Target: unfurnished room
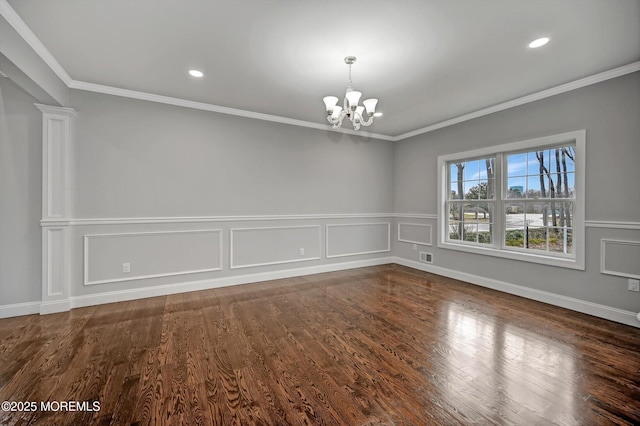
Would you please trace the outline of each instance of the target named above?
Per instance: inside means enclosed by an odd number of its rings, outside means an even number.
[[[0,425],[640,425],[640,0],[0,0]]]

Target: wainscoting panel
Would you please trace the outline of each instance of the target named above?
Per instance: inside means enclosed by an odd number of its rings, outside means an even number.
[[[398,223],[398,241],[403,242],[431,246],[432,244],[432,228],[430,224],[402,223]]]
[[[84,285],[91,285],[160,277],[215,271],[222,270],[222,233],[220,229],[204,230],[146,232],[102,234],[84,235]],[[130,272],[124,272],[124,263],[129,263]]]
[[[45,277],[46,289],[43,293],[44,297],[59,296],[63,296],[65,287],[65,274],[64,251],[65,239],[64,228],[48,228],[43,231],[44,246],[47,248],[43,252],[43,268],[45,272]]]
[[[327,225],[326,230],[326,257],[329,258],[360,255],[390,251],[390,223],[386,222],[384,223],[367,223]]]
[[[601,273],[624,277],[640,279],[640,241],[628,241],[608,239],[601,239]]]
[[[302,226],[259,227],[247,228],[236,228],[230,229],[230,268],[235,269],[316,260],[321,258],[321,229],[320,225]]]

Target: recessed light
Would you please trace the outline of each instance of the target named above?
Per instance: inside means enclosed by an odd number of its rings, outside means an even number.
[[[380,117],[383,116],[383,113],[381,112],[377,112],[373,114],[375,118],[376,117]]]
[[[194,77],[200,78],[203,77],[204,73],[198,70],[192,69],[193,70],[189,70],[189,74]]]
[[[534,40],[529,45],[530,48],[537,48],[546,45],[549,41],[550,39],[546,37],[545,37]]]

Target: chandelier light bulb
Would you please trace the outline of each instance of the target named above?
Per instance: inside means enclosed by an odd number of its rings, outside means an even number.
[[[323,98],[323,100],[325,104],[327,113],[331,114],[334,109],[335,108],[338,101],[338,98],[334,96],[327,96]]]
[[[378,99],[372,98],[371,99],[367,99],[363,101],[363,104],[366,109],[367,113],[370,115],[374,115]]]
[[[339,118],[342,112],[342,107],[338,106],[335,106],[332,113],[331,114],[331,119],[335,119],[334,120]]]
[[[355,110],[358,105],[358,103],[362,94],[361,92],[357,91],[350,91],[346,93],[346,98],[348,102],[348,104],[351,110]]]

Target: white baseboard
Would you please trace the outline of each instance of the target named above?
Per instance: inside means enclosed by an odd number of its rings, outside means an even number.
[[[268,272],[225,277],[216,279],[196,281],[117,291],[72,297],[70,301],[72,308],[89,306],[110,303],[189,292],[250,283],[308,275],[392,263],[392,257],[385,257],[351,262],[345,262],[307,267],[282,270]]]
[[[0,319],[5,318],[27,315],[36,314],[40,313],[40,309],[41,301],[35,301],[33,302],[28,302],[13,304],[4,305],[0,305]]]
[[[68,299],[45,302],[30,302],[7,305],[0,305],[0,318],[5,318],[39,313],[45,314],[68,311],[73,308],[125,301],[243,284],[330,272],[393,263],[459,280],[576,311],[639,328],[640,322],[636,317],[636,313],[586,301],[479,276],[397,257],[379,258],[267,272],[226,277],[215,279],[188,282],[78,296]]]
[[[393,256],[393,262],[408,267],[444,276],[473,284],[557,306],[635,327],[640,328],[640,322],[636,317],[636,313],[586,301],[526,287],[476,275],[445,268]]]
[[[62,312],[69,311],[73,307],[70,299],[60,299],[58,300],[41,302],[39,312],[42,315]]]

